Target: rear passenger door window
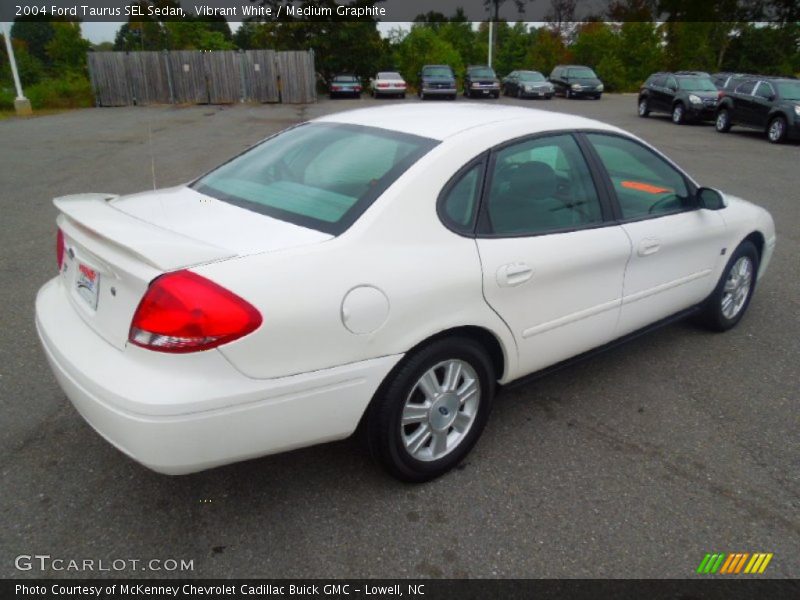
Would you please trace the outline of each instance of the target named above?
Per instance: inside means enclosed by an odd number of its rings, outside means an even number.
[[[495,153],[491,162],[489,187],[486,191],[484,202],[485,208],[479,232],[498,236],[537,235],[592,226],[602,222],[603,218],[600,200],[587,164],[575,139],[569,133],[536,138],[506,146]]]
[[[658,216],[683,211],[694,207],[687,183],[683,175],[661,157],[637,142],[614,135],[590,133],[586,136],[591,143],[607,173],[618,201],[623,220],[633,220]]]

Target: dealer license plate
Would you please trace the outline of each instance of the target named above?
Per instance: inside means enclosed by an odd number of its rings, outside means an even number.
[[[79,296],[84,299],[93,310],[97,310],[99,292],[100,276],[98,272],[84,264],[79,263],[76,281],[76,290]]]

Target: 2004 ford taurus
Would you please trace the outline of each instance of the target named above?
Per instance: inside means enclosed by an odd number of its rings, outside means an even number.
[[[585,118],[523,108],[467,105],[454,106],[391,106],[334,114],[289,129],[271,137],[188,185],[129,196],[85,194],[56,198],[58,276],[43,286],[36,300],[36,324],[52,371],[74,406],[101,435],[126,454],[158,472],[178,474],[345,437],[362,430],[373,455],[396,477],[414,482],[432,479],[458,464],[476,443],[487,421],[497,387],[691,311],[712,329],[727,330],[741,319],[776,246],[773,220],[763,208],[700,185],[656,149],[618,128]]]

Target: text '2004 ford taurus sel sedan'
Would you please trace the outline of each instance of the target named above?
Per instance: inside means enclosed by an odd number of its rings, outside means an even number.
[[[711,327],[723,331],[739,322],[776,245],[773,221],[763,208],[699,185],[660,152],[616,127],[579,117],[515,107],[414,105],[366,109],[332,115],[282,131],[187,186],[122,197],[92,193],[58,198],[57,276],[41,288],[36,301],[37,328],[56,378],[76,408],[99,433],[129,456],[160,472],[178,474],[349,436],[361,425],[372,452],[393,475],[420,482],[446,472],[464,458],[485,428],[496,387],[692,310]]]

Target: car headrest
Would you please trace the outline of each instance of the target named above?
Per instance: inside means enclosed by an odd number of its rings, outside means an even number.
[[[519,165],[510,175],[510,191],[514,196],[532,199],[539,199],[552,197],[556,191],[557,183],[557,177],[555,171],[545,163],[537,161],[530,161]]]

